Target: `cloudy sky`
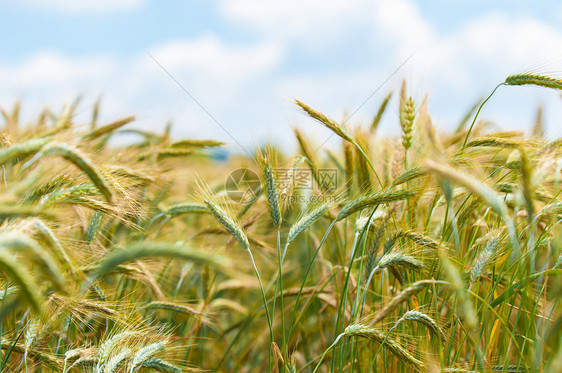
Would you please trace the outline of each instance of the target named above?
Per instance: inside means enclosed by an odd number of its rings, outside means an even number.
[[[222,0],[170,1],[138,0],[0,0],[0,106],[9,106],[17,99],[22,99],[25,118],[31,119],[44,106],[60,108],[81,93],[85,97],[79,109],[86,121],[94,101],[102,95],[102,118],[107,121],[131,114],[137,115],[136,127],[160,130],[169,119],[174,123],[173,134],[182,138],[218,138],[229,142],[231,151],[240,150],[236,141],[246,148],[269,139],[290,147],[293,143],[291,128],[299,125],[320,144],[330,133],[307,118],[294,106],[293,99],[297,98],[339,120],[345,112],[355,112],[350,123],[367,123],[386,93],[398,88],[402,79],[407,78],[411,95],[419,102],[428,93],[430,113],[441,129],[453,129],[473,103],[512,73],[534,71],[562,76],[562,4],[557,1],[500,0],[491,2],[480,0],[423,1],[399,0]],[[557,92],[527,87],[502,87],[482,113],[483,117],[494,121],[502,129],[528,129],[533,122],[538,105],[544,105],[549,137],[556,138],[562,136],[562,99]],[[382,125],[382,131],[388,134],[398,134],[397,103],[394,99]]]

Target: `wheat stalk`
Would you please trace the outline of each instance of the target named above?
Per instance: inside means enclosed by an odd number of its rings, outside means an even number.
[[[500,216],[507,219],[509,218],[507,207],[503,201],[493,189],[469,175],[446,164],[428,160],[426,163],[426,168],[432,173],[438,176],[462,185],[468,189],[490,205],[491,208]]]

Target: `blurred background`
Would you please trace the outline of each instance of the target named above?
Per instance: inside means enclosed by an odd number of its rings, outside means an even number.
[[[298,99],[338,120],[346,113],[353,114],[350,124],[369,123],[385,95],[398,89],[403,78],[407,79],[410,92],[419,103],[429,93],[429,112],[441,130],[453,130],[471,106],[512,73],[533,72],[562,76],[562,3],[555,1],[536,2],[520,0],[501,1],[459,0],[448,1],[284,0],[157,1],[153,0],[0,0],[0,106],[9,107],[21,99],[23,119],[31,121],[45,105],[56,111],[82,94],[78,120],[88,121],[95,101],[101,97],[101,120],[107,122],[132,113],[138,117],[133,126],[162,132],[169,119],[173,122],[172,134],[179,138],[210,138],[228,141],[228,151],[239,152],[241,148],[272,141],[290,150],[295,146],[291,127],[299,126],[321,145],[331,133],[301,113],[292,100]],[[503,130],[529,130],[534,122],[538,106],[543,105],[548,137],[553,139],[562,136],[562,100],[558,92],[530,87],[502,87],[484,109],[481,117],[493,121]],[[399,133],[397,94],[381,124],[380,132],[391,135]]]

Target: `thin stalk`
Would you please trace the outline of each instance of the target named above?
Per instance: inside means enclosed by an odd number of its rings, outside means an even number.
[[[374,173],[380,186],[381,185],[382,187],[383,184],[381,180],[372,163],[369,158],[359,144],[355,143],[354,143],[359,151],[365,159]]]
[[[490,99],[499,87],[505,84],[506,83],[501,83],[496,86],[492,92],[480,105],[470,126],[467,132],[467,134],[464,140],[460,153],[460,155],[462,155],[474,126],[480,112],[485,103]]]
[[[333,226],[335,225],[336,221],[334,220],[328,227],[322,239],[309,264],[307,269],[298,294],[295,303],[292,314],[291,319],[289,330],[287,337],[290,338],[294,325],[297,310],[300,299],[307,279],[311,271],[313,265],[318,254]]]
[[[287,356],[287,345],[285,329],[284,307],[283,282],[282,266],[281,245],[280,231],[278,228],[277,235],[277,248],[278,256],[279,274],[278,279],[280,295],[281,322],[282,336],[283,343],[282,348],[283,353],[284,351],[283,357],[286,358]],[[284,365],[282,371],[285,371]]]
[[[260,274],[255,263],[253,255],[249,247],[248,246],[247,250],[250,257],[253,268],[259,283],[260,289],[268,323],[270,335],[270,344],[269,348],[271,353],[271,347],[274,341],[272,322],[267,305],[267,299],[264,290]],[[271,364],[271,357],[270,360],[270,366]]]

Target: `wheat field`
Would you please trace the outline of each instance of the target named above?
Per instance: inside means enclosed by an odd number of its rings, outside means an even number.
[[[168,131],[153,133],[128,128],[134,117],[98,124],[99,104],[95,105],[89,123],[75,121],[76,102],[59,113],[45,109],[32,124],[20,123],[19,105],[2,111],[4,122],[0,138],[1,181],[0,186],[0,371],[5,372],[264,372],[562,372],[562,280],[561,188],[562,140],[547,141],[539,114],[530,137],[516,131],[498,132],[478,114],[490,97],[477,103],[453,132],[434,128],[426,101],[414,101],[405,83],[395,95],[400,115],[393,120],[403,133],[398,139],[379,136],[376,131],[393,95],[386,96],[367,125],[337,121],[297,99],[297,108],[341,138],[341,148],[315,150],[319,144],[295,128],[299,154],[289,154],[272,146],[256,149],[252,156],[234,155],[227,162],[212,156],[223,143],[214,140],[172,139]],[[225,184],[229,173],[245,168],[259,177],[244,201],[235,200]],[[560,80],[541,75],[521,74],[508,77],[499,87],[536,85],[555,92],[562,87]],[[325,183],[326,169],[338,177],[338,184]],[[313,187],[304,189],[294,181],[306,176]],[[132,134],[138,140],[125,146],[119,137]]]

